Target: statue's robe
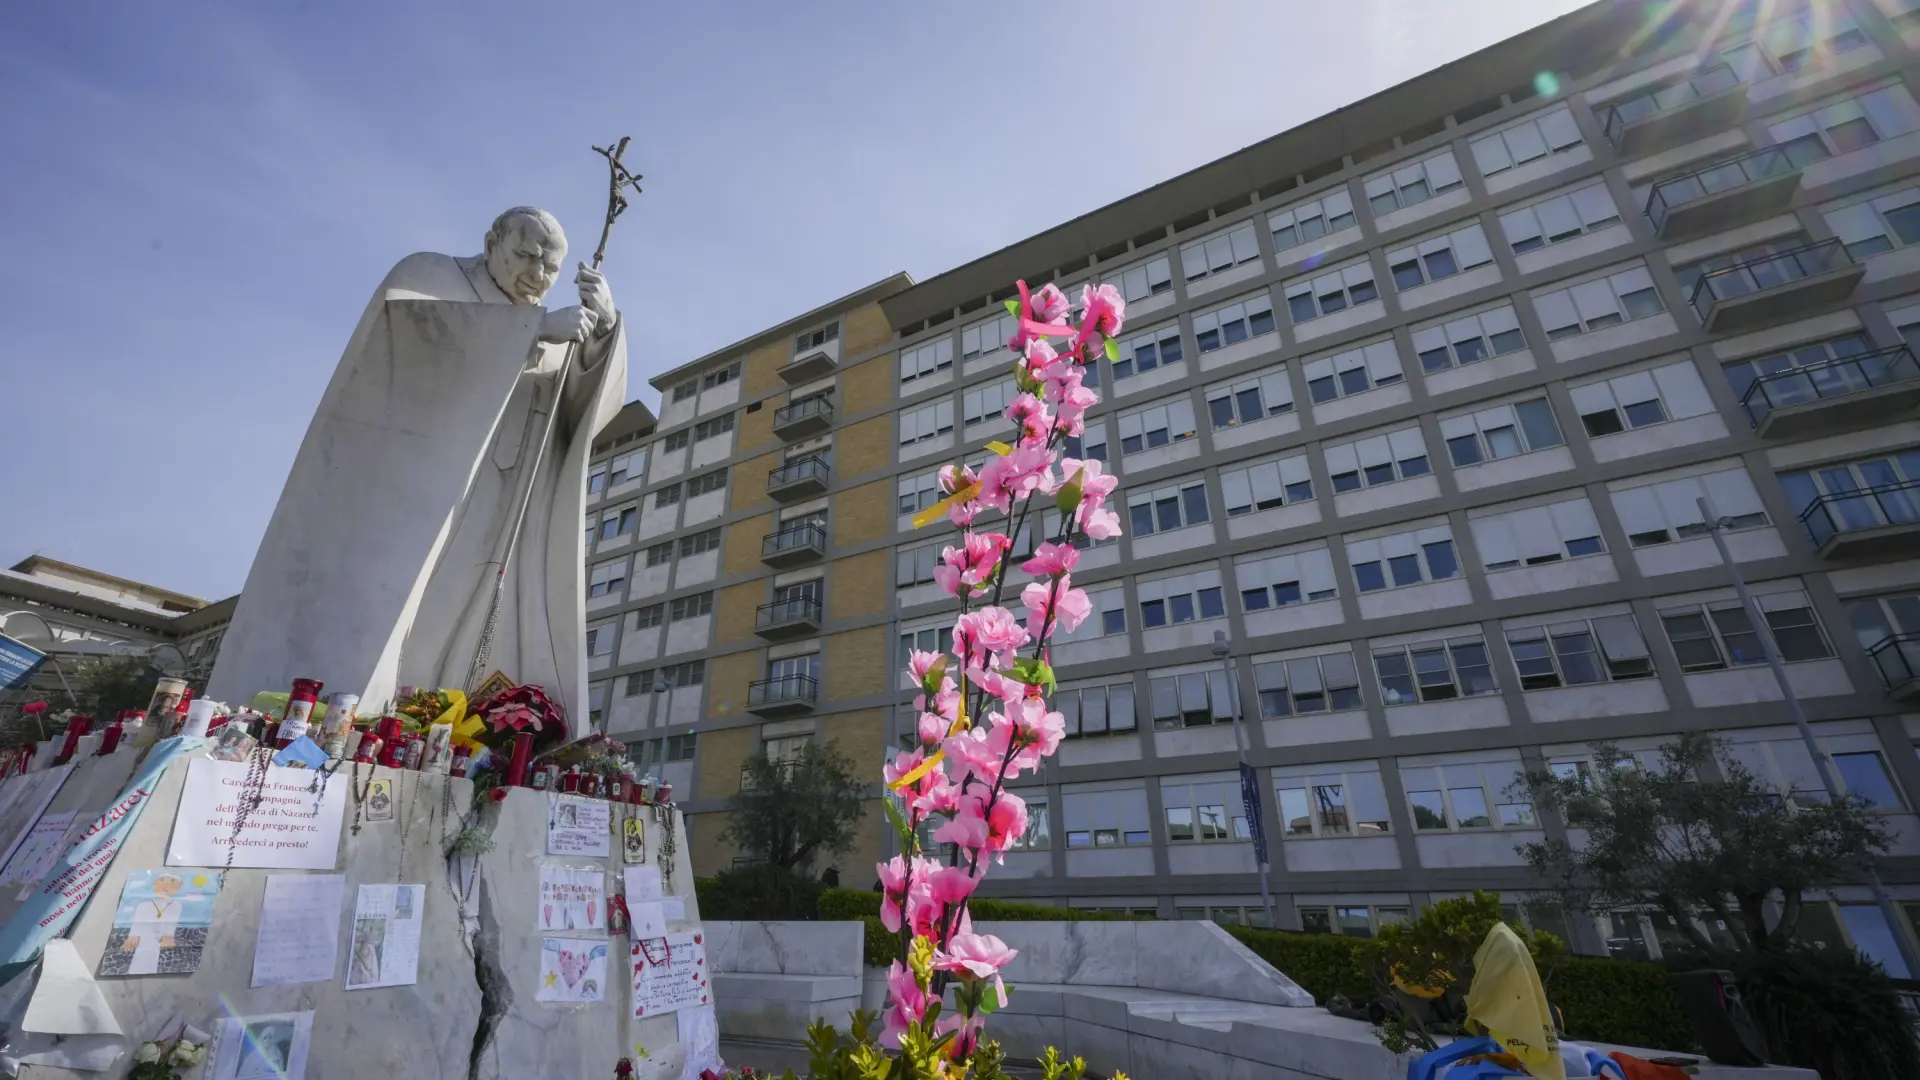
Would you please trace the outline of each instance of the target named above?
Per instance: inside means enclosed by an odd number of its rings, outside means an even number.
[[[496,668],[517,683],[539,684],[565,707],[573,736],[584,733],[588,709],[584,620],[584,480],[592,436],[618,412],[627,391],[623,328],[590,339],[573,363],[544,456],[538,453],[567,347],[537,342],[543,307],[512,304],[488,276],[483,260],[420,252],[398,263],[371,298],[314,416],[249,573],[209,683],[208,697],[238,705],[261,691],[285,691],[294,677],[320,678],[328,690],[361,694],[364,710],[384,706],[401,686],[469,690]],[[502,560],[508,567],[489,662],[475,674],[472,668]],[[510,560],[505,557],[518,502],[531,483],[531,502]],[[244,453],[244,438],[228,448]]]

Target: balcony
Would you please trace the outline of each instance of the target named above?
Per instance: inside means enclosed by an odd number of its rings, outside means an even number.
[[[799,385],[825,377],[836,370],[837,362],[833,354],[821,349],[813,349],[793,359],[778,370],[777,374],[790,386]]]
[[[761,605],[756,611],[755,633],[767,640],[782,640],[817,631],[822,623],[823,605],[821,600],[812,596],[801,596]]]
[[[1631,157],[1662,150],[1739,125],[1745,119],[1748,103],[1747,88],[1725,63],[1657,91],[1620,102],[1607,109],[1602,118],[1604,134],[1622,156]]]
[[[822,557],[827,545],[826,529],[816,521],[801,521],[764,536],[762,562],[770,567],[784,568],[806,564]]]
[[[818,683],[813,677],[804,675],[790,675],[750,683],[747,711],[762,718],[774,718],[813,712],[818,698]]]
[[[1878,424],[1902,417],[1920,405],[1920,366],[1909,347],[1902,345],[1853,356],[1841,357],[1810,366],[1790,368],[1762,376],[1750,386],[1740,402],[1757,434],[1764,438],[1800,438]]]
[[[1911,481],[1822,496],[1810,503],[1799,515],[1818,554],[1826,558],[1910,554],[1920,549],[1920,481]]]
[[[1827,240],[1780,252],[1764,255],[1705,273],[1695,284],[1687,301],[1709,333],[1737,333],[1796,319],[1848,298],[1864,274],[1864,268],[1852,261],[1839,240]]]
[[[775,411],[772,423],[772,431],[776,436],[790,441],[810,437],[829,429],[833,421],[833,409],[827,395],[815,395],[790,404]]]
[[[1731,228],[1783,211],[1800,187],[1801,171],[1780,148],[1769,148],[1746,154],[1656,184],[1649,193],[1646,213],[1660,239],[1671,241]]]
[[[1899,701],[1920,700],[1920,633],[1899,633],[1882,639],[1867,650],[1870,659],[1879,671],[1889,695]]]
[[[808,455],[788,462],[769,471],[767,493],[777,501],[785,503],[826,493],[830,479],[831,469],[824,458],[818,455]]]

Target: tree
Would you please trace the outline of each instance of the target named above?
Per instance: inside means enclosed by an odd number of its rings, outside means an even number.
[[[1710,912],[1728,927],[1741,948],[1751,952],[1785,947],[1792,940],[1806,894],[1858,879],[1863,861],[1890,848],[1891,835],[1885,823],[1869,813],[1867,801],[1853,794],[1829,801],[1825,792],[1792,788],[1782,793],[1759,779],[1730,754],[1723,739],[1692,731],[1661,750],[1657,767],[1644,768],[1611,743],[1595,743],[1595,770],[1574,776],[1530,775],[1524,782],[1537,806],[1558,812],[1569,829],[1585,830],[1588,838],[1580,848],[1552,839],[1518,847],[1531,866],[1556,884],[1570,910],[1658,907],[1703,952],[1714,951],[1714,944],[1692,920],[1695,913]],[[1766,914],[1768,900],[1777,896],[1781,913],[1770,926]]]
[[[816,855],[846,851],[852,844],[854,828],[861,815],[861,803],[865,786],[855,773],[853,763],[839,751],[837,741],[823,745],[808,743],[797,757],[779,762],[769,761],[763,753],[744,762],[741,790],[729,800],[730,821],[724,836],[735,843],[742,852],[775,866],[797,871],[809,868]]]
[[[156,682],[167,674],[142,655],[116,655],[85,661],[80,665],[75,681],[75,693],[79,700],[79,711],[90,713],[100,723],[110,722],[123,710],[143,709],[150,703]]]

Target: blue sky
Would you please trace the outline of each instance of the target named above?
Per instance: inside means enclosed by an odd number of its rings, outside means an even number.
[[[921,280],[1566,12],[1574,0],[1380,0],[1077,4],[937,3],[584,3],[420,5],[362,0],[171,4],[105,0],[0,8],[0,143],[11,212],[0,217],[0,416],[10,460],[0,479],[0,566],[35,552],[214,599],[239,589],[319,395],[370,292],[393,262],[416,249],[472,254],[494,213],[523,202],[554,210],[584,259],[596,237],[605,181],[589,145],[631,133],[646,192],[618,229],[606,270],[630,332],[631,397],[656,398],[646,378],[900,269]],[[1065,141],[1086,149],[1068,160],[1033,149]],[[573,302],[565,283],[548,300]]]

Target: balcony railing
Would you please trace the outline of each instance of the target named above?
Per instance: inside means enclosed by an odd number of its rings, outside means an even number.
[[[811,709],[818,699],[818,683],[813,677],[804,675],[789,675],[750,683],[748,709],[756,713],[805,711]]]
[[[1898,633],[1884,638],[1868,649],[1868,656],[1878,669],[1887,690],[1902,698],[1920,692],[1920,633]]]
[[[819,626],[822,620],[823,604],[819,598],[812,596],[799,596],[779,600],[760,606],[756,612],[756,632],[765,635],[778,636],[783,633],[795,633]]]
[[[827,396],[818,394],[775,410],[772,424],[773,430],[777,433],[789,430],[810,429],[824,429],[832,424],[833,408]]]
[[[1674,144],[1690,136],[1726,128],[1745,113],[1747,99],[1738,73],[1724,62],[1689,78],[1614,104],[1605,111],[1602,130],[1610,142],[1623,154],[1635,154]]]
[[[763,537],[763,562],[786,564],[808,560],[823,554],[827,544],[827,535],[824,526],[814,521],[803,521],[783,528]]]
[[[1920,379],[1920,366],[1910,348],[1905,344],[1856,355],[1839,357],[1818,364],[1789,368],[1761,376],[1747,389],[1740,402],[1755,429],[1761,428],[1775,412],[1816,402],[1845,398],[1871,390]]]
[[[818,455],[808,455],[788,462],[769,471],[767,489],[770,494],[776,495],[805,488],[824,490],[830,481],[831,469],[825,459]]]
[[[1862,489],[1856,491],[1820,496],[1803,509],[1799,516],[1814,546],[1823,553],[1831,553],[1850,535],[1874,533],[1895,527],[1920,525],[1920,479]]]
[[[1694,285],[1687,301],[1709,331],[1740,330],[1797,316],[1812,302],[1828,302],[1836,296],[1801,296],[1802,290],[1792,288],[1795,284],[1855,266],[1838,239],[1830,239],[1744,261],[1705,273]],[[1774,297],[1762,308],[1744,300],[1764,294]],[[1850,295],[1858,275],[1841,283],[1845,289],[1838,296]],[[1788,295],[1808,302],[1785,302]]]
[[[1797,184],[1799,169],[1782,149],[1776,147],[1759,150],[1654,184],[1648,196],[1646,214],[1663,239],[1708,223],[1725,227],[1748,215],[1756,216],[1787,202]],[[1783,176],[1795,178],[1796,183],[1784,184],[1768,198],[1750,200],[1754,206],[1725,206],[1727,212],[1719,215],[1693,214],[1703,200]]]

